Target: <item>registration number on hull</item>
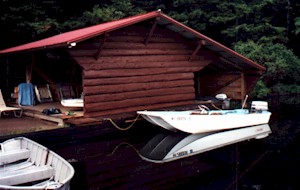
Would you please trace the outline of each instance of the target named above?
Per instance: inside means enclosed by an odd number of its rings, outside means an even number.
[[[173,154],[173,157],[178,157],[183,156],[188,154],[188,151],[184,151],[180,152]]]
[[[180,121],[185,121],[189,119],[190,118],[181,116],[179,117],[174,117],[170,118],[173,120]]]

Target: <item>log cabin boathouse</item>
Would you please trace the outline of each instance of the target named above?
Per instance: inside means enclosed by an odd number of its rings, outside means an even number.
[[[14,87],[23,82],[29,82],[35,85],[42,85],[49,84],[54,103],[59,101],[58,86],[67,85],[73,89],[72,96],[79,97],[82,93],[84,99],[83,118],[95,118],[108,115],[131,112],[138,110],[147,110],[194,104],[196,99],[207,96],[213,96],[219,93],[226,93],[231,99],[240,100],[252,89],[259,78],[264,72],[265,68],[249,59],[158,11],[146,13],[63,33],[47,38],[29,43],[6,49],[0,51],[1,80],[0,87],[7,97],[14,91]]]

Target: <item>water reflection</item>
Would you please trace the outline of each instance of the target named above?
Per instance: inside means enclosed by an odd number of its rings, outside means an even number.
[[[250,136],[246,130],[250,130],[250,128],[244,128],[239,130],[227,131],[198,135],[190,135],[179,133],[166,133],[165,129],[156,131],[157,127],[142,125],[127,132],[113,132],[81,139],[73,137],[67,140],[65,136],[61,137],[55,136],[54,140],[48,137],[47,140],[53,140],[46,145],[73,163],[75,170],[75,176],[71,183],[71,189],[89,190],[100,189],[170,189],[181,186],[192,186],[196,184],[195,189],[224,189],[236,180],[237,160],[241,151],[237,150],[236,146],[245,146],[236,142],[258,137],[262,137],[270,132],[268,125],[255,127],[251,127],[252,131]],[[250,141],[248,144],[255,147],[246,148],[251,154],[246,156],[246,165],[252,162],[264,152],[264,150],[260,151],[261,145],[265,141]],[[234,144],[231,146],[224,146],[229,144]],[[246,137],[242,135],[247,133]],[[207,151],[211,149],[215,150]]]
[[[220,139],[208,137],[215,134],[207,134],[202,137],[191,139],[188,134],[168,133],[163,129],[150,124],[145,121],[140,121],[131,129],[127,131],[116,131],[113,126],[73,127],[41,133],[36,133],[28,137],[40,143],[59,154],[71,162],[75,169],[75,175],[71,182],[71,190],[118,189],[182,189],[209,190],[230,189],[239,190],[270,189],[274,190],[293,189],[300,189],[299,179],[300,159],[300,129],[299,110],[289,110],[273,114],[270,123],[272,134],[265,138],[258,140],[244,140],[240,142],[234,142],[230,141],[231,145],[216,148],[212,150],[198,153],[199,150],[206,150],[204,146],[208,144],[206,138],[211,139],[215,143],[219,143]],[[191,149],[194,154],[171,154],[170,161],[159,163],[170,153],[185,147],[189,147],[185,150],[189,153]],[[199,139],[200,145],[191,148],[186,141],[196,145]],[[161,146],[158,142],[169,141],[168,145]],[[148,156],[148,160],[142,159],[140,155]],[[228,135],[222,134],[226,141]],[[152,158],[155,162],[150,161],[150,154]]]
[[[200,153],[221,147],[231,144],[255,138],[258,139],[266,137],[272,132],[268,124],[254,126],[230,130],[216,132],[197,134],[187,134],[177,133],[171,132],[158,134],[149,141],[139,152],[141,157],[148,161],[160,163],[171,161]]]

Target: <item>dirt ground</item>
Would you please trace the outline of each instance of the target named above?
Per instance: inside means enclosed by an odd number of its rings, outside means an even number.
[[[47,121],[29,117],[25,116],[20,117],[22,118],[8,117],[2,116],[0,119],[0,136],[11,135],[20,134],[25,133],[38,131],[45,130],[60,128],[61,127],[57,125],[57,123]]]

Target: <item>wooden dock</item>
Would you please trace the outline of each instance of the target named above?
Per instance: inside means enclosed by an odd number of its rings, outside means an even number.
[[[73,109],[75,108],[68,108],[64,107],[59,103],[61,102],[51,102],[49,103],[45,103],[39,104],[32,106],[24,106],[20,107],[23,109],[23,115],[27,116],[44,120],[53,122],[60,126],[64,126],[66,121],[71,118],[83,118],[83,110]],[[50,108],[55,108],[60,110],[62,112],[58,114],[53,114],[47,115],[43,113],[43,110],[48,109],[52,109]]]
[[[98,125],[108,121],[117,121],[115,122],[121,121],[126,124],[134,121],[137,116],[136,112],[128,112],[120,114],[108,115],[100,117],[88,117],[84,116],[83,108],[80,110],[72,108],[68,108],[64,107],[58,102],[52,102],[48,103],[44,103],[31,106],[22,106],[23,110],[23,115],[30,117],[39,119],[52,122],[57,123],[58,126],[77,126]],[[179,106],[166,108],[160,110],[178,110],[197,109],[197,104],[208,104],[208,101],[199,101],[192,104],[183,106]],[[47,115],[43,113],[43,110],[52,108],[60,109],[61,113],[59,114],[53,114]],[[13,106],[18,106],[14,104]],[[139,118],[139,120],[141,119],[143,118]]]

